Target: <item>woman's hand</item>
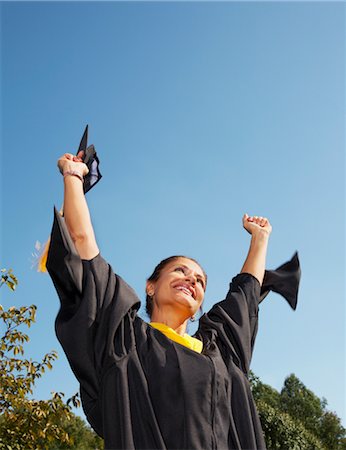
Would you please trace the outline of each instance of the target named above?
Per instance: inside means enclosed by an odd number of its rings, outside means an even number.
[[[269,236],[272,230],[272,227],[268,219],[263,217],[255,216],[249,216],[248,214],[244,214],[243,219],[243,226],[247,232],[248,231],[251,235],[253,235],[257,233],[261,233],[265,232]]]
[[[249,216],[244,213],[243,220],[243,226],[252,236],[249,251],[241,272],[244,273],[248,273],[256,277],[260,284],[262,285],[265,272],[265,267],[267,248],[269,238],[272,228],[267,218],[255,216]]]
[[[79,152],[77,156],[75,156],[69,153],[65,153],[61,158],[60,157],[57,164],[60,171],[63,175],[66,171],[76,171],[80,173],[83,177],[88,174],[89,170],[85,163],[82,161],[83,152]]]

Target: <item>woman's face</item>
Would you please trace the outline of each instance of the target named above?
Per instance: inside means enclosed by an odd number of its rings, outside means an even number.
[[[166,265],[162,270],[159,278],[156,282],[147,281],[147,293],[154,298],[154,308],[162,309],[168,306],[183,314],[187,318],[193,316],[199,309],[203,301],[206,284],[206,280],[203,272],[200,266],[192,260],[185,258],[180,258]]]

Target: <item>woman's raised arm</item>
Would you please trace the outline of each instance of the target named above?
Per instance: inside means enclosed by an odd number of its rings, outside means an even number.
[[[88,172],[87,166],[82,162],[81,155],[75,156],[67,153],[58,160],[58,166],[60,171],[64,177],[64,204],[63,208],[65,221],[70,234],[81,259],[89,260],[98,255],[99,251],[96,241],[88,207],[83,190],[83,178]]]
[[[258,279],[261,286],[262,284],[265,271],[266,255],[269,238],[272,228],[267,218],[255,216],[250,217],[246,213],[243,217],[243,226],[251,235],[251,241],[249,251],[241,271],[241,273],[249,273]]]

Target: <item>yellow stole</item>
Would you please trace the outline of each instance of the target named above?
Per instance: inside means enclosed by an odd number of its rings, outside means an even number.
[[[171,328],[164,324],[156,322],[150,322],[150,325],[161,332],[167,337],[173,341],[178,343],[195,351],[201,353],[203,348],[203,344],[200,340],[193,337],[185,333],[183,336],[179,334]]]

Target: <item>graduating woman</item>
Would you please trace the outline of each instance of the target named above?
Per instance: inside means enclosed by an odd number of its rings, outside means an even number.
[[[79,382],[82,402],[87,419],[96,432],[105,439],[105,449],[220,449],[265,449],[263,434],[248,380],[250,362],[257,329],[258,304],[272,289],[284,296],[295,309],[300,271],[297,255],[275,271],[265,271],[266,253],[271,226],[267,218],[243,216],[243,226],[251,235],[250,248],[241,272],[233,279],[225,299],[215,305],[200,319],[197,333],[192,337],[185,333],[188,320],[195,316],[202,305],[208,277],[197,261],[184,256],[174,256],[162,261],[147,280],[147,311],[151,320],[149,325],[137,315],[140,303],[136,293],[112,269],[99,253],[83,189],[83,178],[89,170],[79,157],[67,153],[57,162],[64,179],[64,219],[55,211],[47,266],[62,304],[56,320],[56,331],[73,371]]]

